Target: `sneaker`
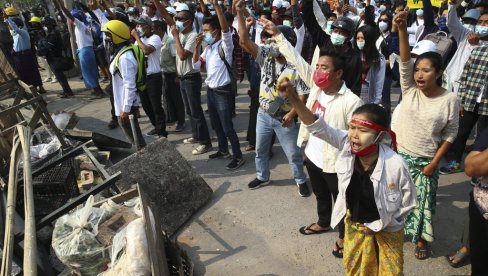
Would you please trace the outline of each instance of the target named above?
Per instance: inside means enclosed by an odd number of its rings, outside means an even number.
[[[184,139],[183,142],[185,144],[194,144],[199,142],[198,140],[192,137],[190,138]]]
[[[269,183],[270,182],[269,180],[265,181],[260,180],[257,178],[255,179],[248,184],[248,188],[251,189],[251,190],[256,189],[260,187]]]
[[[227,170],[233,170],[237,169],[242,166],[245,162],[246,161],[242,158],[239,159],[233,158],[231,162],[226,166]]]
[[[447,165],[439,169],[440,173],[441,174],[445,175],[447,174],[456,173],[461,171],[461,167],[459,162],[457,162],[454,160],[447,162]]]
[[[118,127],[118,121],[116,120],[111,120],[108,125],[109,130],[110,129],[114,129]]]
[[[211,150],[212,148],[212,146],[210,145],[199,145],[197,148],[192,151],[192,154],[195,155],[199,155],[207,152]]]
[[[472,177],[470,183],[472,186],[476,186],[479,182],[479,181],[478,177]]]
[[[58,81],[56,80],[58,79],[54,78],[49,82],[52,84],[56,83]]]
[[[301,184],[298,185],[298,191],[299,195],[303,197],[307,197],[310,196],[311,193],[307,183],[306,181],[305,183]]]
[[[175,129],[175,132],[180,132],[184,130],[185,126],[184,124],[182,125],[180,125],[178,124]]]
[[[217,152],[209,155],[209,159],[215,159],[226,158],[230,156],[229,152],[225,152],[225,153],[218,151]]]
[[[53,80],[51,78],[47,78],[42,81],[44,82],[50,82]]]
[[[158,135],[158,131],[157,133],[156,129],[154,129],[152,130],[147,133],[146,132],[146,136],[154,136]]]

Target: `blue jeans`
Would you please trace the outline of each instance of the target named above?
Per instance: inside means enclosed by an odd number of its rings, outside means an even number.
[[[298,127],[295,121],[290,127],[282,127],[281,118],[274,117],[266,113],[261,109],[259,109],[257,117],[256,134],[256,155],[255,159],[257,178],[262,181],[266,181],[270,179],[269,160],[269,150],[273,132],[275,132],[284,151],[292,170],[294,180],[298,184],[302,184],[306,182],[306,176],[304,172],[304,167],[301,149],[296,145],[298,136]]]
[[[194,73],[189,76],[184,76],[181,78],[180,87],[187,115],[190,117],[190,121],[192,130],[192,137],[197,140],[198,140],[201,145],[207,145],[211,144],[211,142],[207,125],[203,110],[201,106],[201,93],[202,79],[200,73]]]
[[[227,138],[230,141],[234,158],[238,159],[242,159],[242,153],[240,149],[240,145],[239,140],[233,125],[231,105],[229,96],[232,92],[230,91],[231,87],[229,85],[224,88],[228,88],[228,92],[218,92],[208,87],[207,96],[207,102],[211,124],[217,135],[219,151],[223,153],[228,152],[228,143]]]

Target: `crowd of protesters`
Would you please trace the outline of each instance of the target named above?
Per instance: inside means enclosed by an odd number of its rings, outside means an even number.
[[[297,230],[305,236],[325,233],[338,226],[339,234],[331,254],[342,259],[347,275],[401,275],[403,271],[403,244],[405,235],[415,244],[414,256],[421,261],[430,257],[429,245],[434,241],[434,216],[439,175],[461,172],[465,152],[464,168],[474,187],[469,199],[469,219],[466,223],[460,250],[445,257],[450,266],[459,267],[471,259],[472,275],[488,275],[488,85],[488,0],[449,0],[436,7],[430,0],[413,1],[416,6],[410,8],[404,1],[384,0],[317,1],[313,0],[236,1],[162,2],[157,0],[112,6],[103,0],[90,0],[86,3],[76,2],[71,10],[56,0],[57,17],[31,13],[20,13],[13,7],[5,7],[2,14],[0,48],[10,60],[22,81],[45,93],[39,69],[47,70],[47,81],[61,83],[61,98],[74,96],[65,74],[74,59],[78,62],[86,88],[92,90],[93,101],[109,95],[112,115],[108,128],[121,127],[129,140],[140,150],[146,144],[137,120],[141,106],[155,129],[146,134],[167,138],[166,124],[176,123],[175,132],[185,131],[185,112],[189,120],[192,135],[182,142],[197,145],[191,154],[200,155],[212,150],[211,136],[201,101],[202,87],[205,83],[209,119],[218,141],[217,150],[209,155],[209,159],[230,158],[227,169],[234,170],[245,164],[242,151],[255,151],[256,178],[247,184],[249,189],[257,189],[271,181],[269,161],[273,157],[272,147],[277,137],[287,158],[299,194],[304,197],[315,194],[318,220]],[[245,75],[249,83],[250,105],[246,147],[242,150],[233,122],[236,112],[237,83],[243,81]],[[67,38],[68,24],[73,26],[76,45],[73,58]],[[399,104],[392,104],[391,87],[401,87]],[[465,146],[472,132],[477,139],[472,146]],[[108,83],[104,92],[101,83]]]

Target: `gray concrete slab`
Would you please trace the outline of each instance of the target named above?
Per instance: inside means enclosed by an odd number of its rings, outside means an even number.
[[[188,252],[194,262],[196,275],[340,275],[344,273],[341,260],[334,258],[331,253],[338,233],[334,231],[322,235],[306,236],[299,234],[298,228],[316,220],[315,197],[303,198],[299,196],[284,155],[278,143],[274,147],[275,155],[271,162],[272,176],[270,185],[252,191],[247,188],[247,183],[255,178],[254,152],[245,153],[246,164],[236,171],[229,172],[224,168],[230,160],[208,160],[208,154],[197,156],[190,155],[193,145],[183,145],[182,140],[190,136],[190,128],[188,123],[186,130],[181,133],[173,132],[175,126],[169,126],[169,139],[194,168],[207,182],[214,191],[212,201],[193,216],[180,230],[177,235],[178,240]],[[471,190],[468,179],[462,172],[453,175],[441,176],[439,183],[437,213],[434,218],[436,240],[432,246],[433,257],[423,261],[416,260],[413,256],[414,246],[409,242],[405,242],[404,250],[405,258],[405,275],[470,275],[470,266],[457,269],[451,268],[444,259],[445,255],[458,248],[464,226],[468,218],[467,206],[468,194]],[[91,102],[87,100],[89,91],[75,91],[76,97],[68,99],[58,99],[54,90],[60,90],[59,84],[47,84],[48,93],[46,97],[51,111],[60,110],[75,111],[80,118],[78,128],[96,131],[117,138],[126,140],[120,129],[108,130],[106,126],[110,118],[110,106],[107,98]],[[245,139],[247,124],[249,100],[247,94],[248,84],[241,84],[237,101],[238,113],[234,123],[243,149],[246,144]],[[151,129],[147,116],[140,119],[144,133]],[[70,82],[74,88],[82,88],[82,82],[78,79],[72,78]],[[399,89],[395,88],[394,100],[398,98]],[[202,101],[207,102],[203,91]],[[215,139],[212,145],[217,146]]]

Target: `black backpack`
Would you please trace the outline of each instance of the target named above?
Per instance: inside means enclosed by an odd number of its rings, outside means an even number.
[[[45,37],[39,40],[37,44],[37,54],[42,57],[46,57],[52,50],[54,46],[55,45],[51,44]]]

